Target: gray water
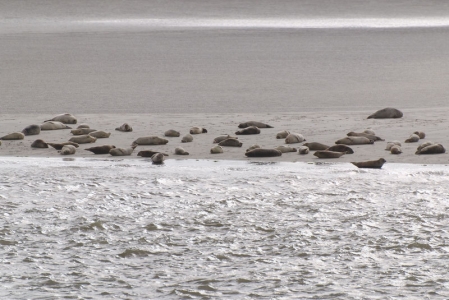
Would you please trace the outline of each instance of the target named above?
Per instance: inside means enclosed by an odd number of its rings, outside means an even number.
[[[0,163],[0,197],[1,201],[0,240],[1,248],[0,295],[1,299],[225,299],[259,298],[294,299],[447,299],[449,295],[449,280],[447,274],[449,266],[448,222],[449,212],[449,169],[441,165],[386,164],[382,170],[358,170],[352,164],[255,163],[228,161],[167,160],[164,166],[155,166],[146,160],[120,160],[40,158],[1,158]]]

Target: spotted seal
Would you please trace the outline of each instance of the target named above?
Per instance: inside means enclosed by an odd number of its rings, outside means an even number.
[[[403,117],[403,113],[399,110],[395,108],[388,107],[377,111],[369,116],[368,115],[368,119],[378,119],[397,118],[401,118]]]
[[[254,126],[260,128],[275,128],[272,126],[261,122],[255,121],[247,121],[249,122],[244,122],[239,124],[238,127],[241,128],[246,128],[252,126]]]
[[[283,145],[281,145],[274,148],[275,149],[281,151],[282,153],[297,152],[298,150],[296,148]]]
[[[192,127],[189,132],[191,134],[196,134],[207,133],[207,129],[200,127],[195,127],[197,126],[193,127]]]
[[[76,128],[78,129],[73,129],[71,130],[71,134],[76,136],[77,135],[86,135],[92,132],[95,132],[96,130],[97,129],[85,128]]]
[[[176,147],[175,150],[175,154],[178,155],[189,155],[189,152],[185,151],[182,147]]]
[[[439,144],[431,144],[433,145],[429,145],[415,152],[415,154],[421,155],[422,154],[440,154],[445,153],[445,149],[443,145]]]
[[[116,148],[114,145],[100,145],[102,146],[97,146],[84,149],[88,151],[89,151],[97,155],[100,154],[109,154],[110,150]]]
[[[98,139],[90,135],[78,135],[80,136],[75,136],[69,139],[70,142],[73,142],[79,144],[93,143]]]
[[[136,146],[137,145],[132,145],[131,147],[127,148],[114,148],[109,151],[109,154],[113,156],[130,156],[133,152]]]
[[[235,132],[236,135],[245,135],[260,134],[260,129],[258,127],[254,126],[250,126],[248,127],[247,127]]]
[[[157,153],[161,153],[165,156],[169,156],[168,154],[160,152],[161,151],[146,150],[142,150],[138,152],[137,156],[144,157],[151,157],[155,154]]]
[[[34,141],[31,145],[32,148],[48,148],[48,144],[41,139],[38,139]]]
[[[223,148],[221,146],[217,145],[215,146],[210,149],[210,153],[212,154],[216,154],[223,153]]]
[[[40,134],[41,130],[41,129],[40,125],[33,124],[26,127],[22,130],[22,133],[26,136],[32,135],[36,135]]]
[[[60,151],[58,152],[62,155],[70,155],[75,154],[76,150],[76,149],[77,148],[72,145],[64,145]]]
[[[237,147],[242,147],[243,144],[238,140],[233,138],[228,138],[218,143],[219,146]]]
[[[20,140],[24,139],[25,135],[23,133],[19,132],[15,132],[6,135],[2,137],[0,137],[0,140]]]
[[[133,144],[142,145],[163,145],[168,143],[169,141],[166,139],[156,136],[148,136],[144,137],[140,137],[133,142]]]
[[[278,150],[274,149],[258,148],[245,152],[245,156],[250,157],[274,157],[281,156],[282,154],[282,152]]]
[[[41,124],[41,130],[51,130],[68,129],[72,129],[72,128],[68,126],[61,122],[55,121],[48,121]]]
[[[155,153],[151,158],[153,164],[162,164],[164,162],[165,158],[165,156],[161,153]]]
[[[319,158],[338,158],[345,154],[345,152],[340,152],[325,150],[318,150],[320,151],[316,151],[313,155]]]
[[[368,161],[356,162],[350,162],[354,165],[359,168],[374,168],[378,169],[382,168],[382,167],[386,161],[384,158],[379,158],[381,159]]]
[[[180,132],[176,131],[176,130],[171,129],[166,131],[165,130],[164,136],[169,137],[180,137]]]
[[[133,128],[127,123],[125,123],[120,126],[114,129],[117,131],[126,132],[132,132],[133,130]]]
[[[53,121],[57,121],[66,124],[76,124],[77,122],[77,121],[76,117],[69,113],[64,113],[66,114],[61,114],[56,116],[51,119],[45,121],[43,122]]]
[[[303,146],[307,146],[311,151],[325,150],[329,148],[329,146],[321,143],[315,142],[307,142],[309,143],[304,143]]]
[[[335,144],[354,145],[373,144],[374,142],[375,141],[366,137],[358,136],[349,136],[344,138],[343,138],[336,141]]]
[[[98,130],[95,131],[91,132],[90,131],[89,135],[94,137],[97,138],[109,138],[111,134],[112,133],[108,133],[104,131]]]
[[[347,154],[352,154],[354,153],[353,149],[347,146],[348,145],[341,144],[337,144],[339,145],[334,145],[326,149],[326,150],[330,151],[341,152],[345,152]]]
[[[302,134],[294,133],[290,133],[285,139],[285,143],[287,144],[300,143],[306,140]]]
[[[52,147],[57,150],[61,150],[64,145],[71,145],[77,148],[79,147],[79,144],[78,143],[70,142],[66,142],[62,143],[48,143],[46,144]]]

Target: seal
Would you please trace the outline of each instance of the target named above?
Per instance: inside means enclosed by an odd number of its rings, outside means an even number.
[[[402,152],[401,146],[397,145],[395,145],[391,147],[390,152],[392,154],[401,154]]]
[[[348,134],[347,132],[347,136],[361,136],[366,137],[375,141],[383,141],[385,140],[377,136],[365,133],[364,132],[360,133],[353,132],[349,132]]]
[[[210,153],[212,154],[216,154],[223,153],[223,148],[221,146],[217,145],[215,146],[210,149]]]
[[[32,135],[36,135],[40,134],[41,130],[41,129],[40,125],[33,124],[26,127],[22,130],[22,132],[25,136]]]
[[[440,154],[445,153],[445,148],[440,144],[431,144],[433,145],[429,145],[415,152],[415,154],[421,155],[422,154]]]
[[[89,135],[94,137],[97,138],[109,138],[111,134],[112,133],[108,133],[104,131],[98,130],[96,131],[90,132]]]
[[[81,124],[76,128],[78,129],[85,128],[89,128],[91,127],[87,124]]]
[[[388,107],[377,111],[369,116],[368,115],[368,119],[380,119],[397,118],[401,118],[403,117],[403,113],[399,110],[395,108]]]
[[[320,151],[316,151],[313,155],[319,158],[338,158],[345,154],[345,152],[340,152],[324,150],[318,150]]]
[[[165,131],[164,135],[167,137],[180,137],[180,132],[179,132],[175,130],[172,129]]]
[[[61,122],[55,121],[49,121],[42,124],[41,125],[41,130],[51,130],[68,129],[72,129],[72,128],[68,126]]]
[[[235,132],[236,135],[245,135],[260,134],[260,129],[258,127],[254,126],[250,126]]]
[[[425,133],[420,131],[415,131],[414,134],[418,135],[420,139],[424,139],[425,137]]]
[[[278,132],[276,135],[276,139],[285,139],[290,133],[290,131],[284,130],[285,131]]]
[[[350,136],[352,137],[347,137],[340,139],[335,142],[335,144],[354,145],[373,144],[374,142],[375,141],[366,137],[358,136]]]
[[[185,135],[184,135],[181,141],[182,143],[186,143],[194,141],[193,140],[193,136],[191,134],[187,134]]]
[[[196,134],[207,133],[207,130],[205,128],[199,127],[192,127],[189,132],[191,134]]]
[[[125,123],[123,124],[119,127],[115,128],[115,130],[123,132],[132,132],[133,130],[133,129],[129,124]]]
[[[250,151],[254,149],[261,148],[259,145],[256,144],[251,146],[247,149],[246,148],[246,152]]]
[[[133,144],[142,145],[163,145],[168,143],[168,140],[157,136],[147,136],[145,137],[140,137],[133,142]]]
[[[38,139],[34,141],[31,145],[32,148],[48,148],[48,144],[41,139]]]
[[[65,114],[61,114],[56,116],[51,119],[45,121],[43,122],[53,121],[57,121],[66,124],[75,124],[77,123],[77,119],[72,114],[66,113]]]
[[[309,148],[306,146],[301,146],[299,147],[298,148],[298,154],[304,155],[309,153]]]
[[[72,142],[66,142],[62,143],[48,143],[46,144],[52,147],[57,150],[61,150],[63,146],[67,145],[71,145],[77,148],[79,147],[79,144]]]
[[[70,142],[73,142],[79,144],[93,143],[98,139],[94,137],[89,135],[78,135],[80,136],[75,136],[69,139]]]
[[[164,162],[165,158],[165,156],[161,153],[155,153],[151,158],[153,164],[162,164]]]
[[[232,138],[227,138],[229,139],[224,140],[217,144],[220,146],[238,147],[242,147],[243,144],[236,139]]]
[[[409,143],[418,142],[420,139],[418,135],[416,134],[411,134],[409,138],[405,140],[405,143]]]
[[[109,154],[113,156],[130,156],[133,152],[136,147],[136,145],[132,145],[131,147],[127,148],[114,148],[109,151]]]
[[[386,146],[385,150],[390,151],[391,151],[391,148],[396,145],[401,147],[401,143],[398,141],[391,141],[393,142],[388,142]]]
[[[15,132],[6,135],[0,138],[0,140],[20,140],[24,139],[25,135],[23,133],[19,132]]]
[[[303,146],[307,146],[311,151],[325,150],[329,148],[329,146],[321,143],[315,142],[311,142],[307,143],[304,143]]]
[[[274,149],[256,148],[245,153],[246,156],[249,157],[274,157],[281,156],[282,154],[282,152],[278,150]]]
[[[169,156],[168,154],[160,152],[161,151],[146,150],[142,150],[138,152],[137,156],[146,157],[150,157],[157,153],[161,153],[165,156]]]
[[[213,143],[220,143],[220,142],[229,138],[238,139],[238,137],[233,137],[229,135],[223,135],[216,137],[213,141]]]
[[[72,129],[71,132],[72,135],[86,135],[92,132],[95,132],[96,130],[97,129],[83,128],[79,128],[75,129]]]
[[[182,147],[176,147],[175,150],[175,154],[178,155],[189,155],[189,152],[185,151]]]
[[[89,148],[84,149],[88,151],[89,151],[95,154],[109,154],[110,150],[116,148],[114,145],[103,145],[101,146],[97,146]]]
[[[239,124],[238,127],[241,128],[246,128],[252,126],[254,126],[260,128],[275,128],[272,126],[261,122],[255,121],[247,121],[249,122],[244,122]]]
[[[297,152],[297,149],[296,148],[283,145],[273,148],[280,151],[283,153],[293,152]]]
[[[326,150],[330,151],[341,152],[345,152],[347,154],[352,154],[354,153],[353,149],[343,144],[337,144],[339,145],[334,145],[330,147],[327,149]]]
[[[381,159],[368,161],[358,162],[351,162],[351,163],[359,168],[371,168],[380,169],[386,161],[384,158],[379,158]]]
[[[285,139],[285,143],[287,144],[300,143],[306,140],[305,139],[303,136],[303,135],[296,133],[290,133]]]
[[[424,148],[431,145],[435,144],[434,142],[428,141],[429,142],[425,142],[418,146],[417,151],[418,152],[422,150]]]
[[[76,149],[77,148],[72,145],[64,145],[60,151],[58,152],[62,155],[70,155],[75,154],[76,150]]]
[[[367,129],[362,132],[370,135],[375,135],[375,132],[371,129]]]

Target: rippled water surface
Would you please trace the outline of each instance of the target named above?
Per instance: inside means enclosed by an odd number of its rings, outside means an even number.
[[[357,299],[384,299],[402,297],[409,299],[443,299],[449,297],[449,242],[448,225],[449,203],[449,168],[445,166],[400,165],[386,164],[382,170],[359,170],[349,164],[257,163],[222,161],[169,160],[161,167],[142,160],[73,160],[30,158],[0,158],[0,198],[1,202],[0,245],[1,252],[0,299],[51,299],[74,298],[92,299],[255,298],[302,299],[314,298]]]

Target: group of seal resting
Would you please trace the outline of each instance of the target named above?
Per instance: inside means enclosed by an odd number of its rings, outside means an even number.
[[[263,148],[258,145],[254,145],[248,148],[244,154],[247,157],[278,157],[285,153],[295,152],[301,155],[305,155],[312,151],[314,156],[321,159],[339,158],[344,155],[353,154],[354,150],[348,147],[354,145],[366,145],[373,144],[379,141],[385,141],[381,137],[377,136],[373,130],[369,129],[360,132],[350,132],[345,136],[335,141],[333,146],[313,141],[307,141],[302,134],[285,130],[278,132],[274,138],[279,139],[284,139],[285,145],[278,146],[273,148]],[[14,132],[1,137],[0,140],[23,140],[25,136],[38,135],[44,130],[53,130],[70,129],[73,136],[67,142],[59,143],[52,143],[37,139],[30,145],[34,148],[44,148],[53,147],[62,155],[70,155],[75,153],[80,144],[95,143],[98,139],[109,138],[111,133],[100,130],[92,129],[86,124],[82,124],[74,129],[67,125],[77,124],[77,118],[67,113],[58,115],[45,121],[40,125],[34,124],[27,126],[20,132]],[[234,137],[228,134],[220,135],[213,140],[214,145],[210,150],[211,154],[224,153],[223,147],[242,147],[243,143],[239,140],[238,135],[254,135],[261,134],[261,129],[274,128],[271,125],[257,121],[248,121],[239,124]],[[97,155],[106,154],[113,156],[130,156],[139,145],[166,145],[170,140],[157,136],[143,136],[134,140],[130,146],[123,147],[107,144],[83,149]],[[445,148],[439,143],[427,142],[417,146],[416,155],[427,154],[445,153]],[[404,113],[394,108],[384,108],[368,116],[368,119],[402,118]],[[141,150],[136,155],[142,157],[150,157],[154,164],[162,164],[168,154],[152,150]],[[190,128],[189,133],[182,137],[181,143],[192,143],[195,135],[207,133],[207,128],[196,126]],[[359,168],[381,168],[385,162],[384,158],[379,159],[352,163]],[[393,154],[402,154],[400,141],[387,142],[386,150]],[[425,133],[420,131],[414,131],[404,143],[413,143],[425,138]],[[164,131],[164,136],[170,138],[181,137],[181,133],[173,129]],[[122,132],[132,132],[133,128],[127,123],[114,129]],[[183,147],[175,147],[174,155],[190,155]],[[289,146],[296,143],[304,143],[296,148]]]

